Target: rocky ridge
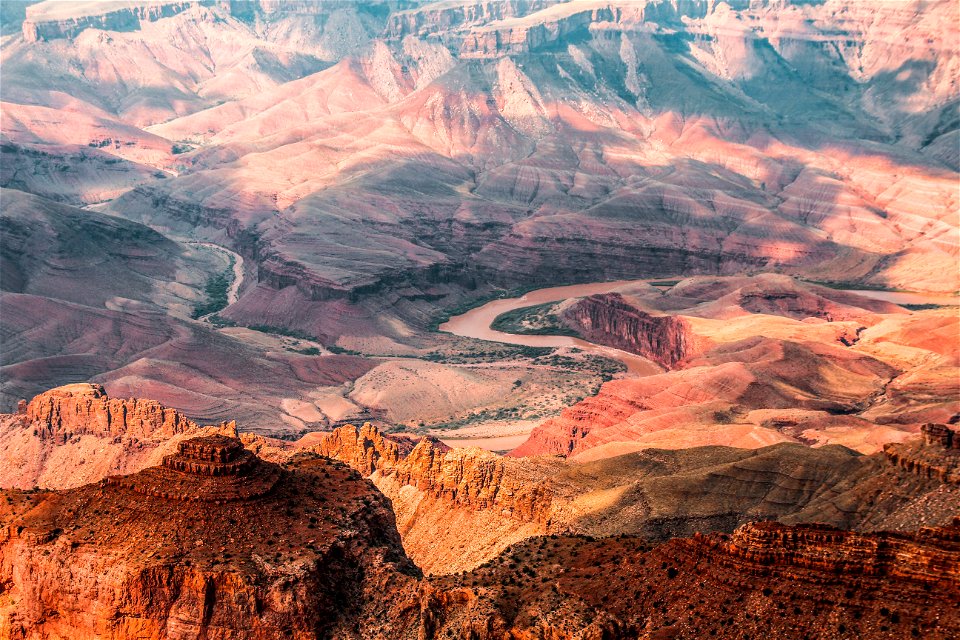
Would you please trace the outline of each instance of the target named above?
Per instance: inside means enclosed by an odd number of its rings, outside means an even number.
[[[387,580],[417,574],[403,553],[387,500],[345,465],[313,456],[280,467],[245,452],[237,439],[216,436],[182,441],[179,452],[165,459],[163,466],[62,492],[8,492],[2,515],[0,628],[4,637],[139,638],[194,637],[228,638],[327,637]]]
[[[27,7],[25,20],[22,25],[22,34],[25,41],[32,42],[62,38],[72,38],[87,29],[98,29],[106,31],[127,31],[138,30],[142,22],[151,22],[164,18],[169,18],[189,9],[194,5],[209,6],[215,4],[213,0],[201,0],[197,3],[180,0],[145,0],[141,2],[129,2],[117,3],[117,7],[111,7],[109,3],[86,3],[90,10],[86,12],[58,12],[56,3],[46,2]]]
[[[744,525],[731,534],[698,535],[657,544],[627,535],[602,539],[557,535],[521,541],[472,571],[423,580],[402,549],[388,501],[347,465],[304,453],[281,466],[258,459],[233,438],[218,436],[187,440],[157,468],[61,492],[4,490],[0,511],[0,630],[9,638],[51,637],[128,639],[202,636],[235,640],[283,637],[408,638],[467,636],[483,640],[513,636],[523,637],[692,638],[733,625],[752,634],[854,633],[870,639],[890,633],[947,639],[960,630],[956,609],[936,605],[960,590],[960,521],[910,534],[853,533],[819,525],[790,527],[767,522]]]
[[[110,398],[100,384],[77,383],[56,388],[36,396],[30,402],[20,401],[18,413],[0,416],[0,443],[5,453],[5,464],[0,465],[1,486],[27,488],[39,486],[47,488],[66,488],[97,481],[110,475],[134,472],[160,463],[164,456],[176,450],[179,443],[186,438],[208,434],[237,435],[235,421],[213,426],[200,426],[178,411],[151,400]]]
[[[952,430],[940,424],[924,427],[925,440],[887,446],[884,454],[862,457],[840,446],[815,449],[792,443],[751,450],[711,447],[674,451],[652,450],[580,464],[550,457],[517,459],[478,449],[450,449],[438,442],[385,435],[371,425],[340,427],[327,434],[315,434],[304,447],[243,433],[243,449],[220,447],[216,455],[185,447],[185,438],[208,436],[212,444],[238,434],[234,423],[205,428],[194,425],[172,435],[77,435],[102,429],[110,416],[126,415],[126,424],[113,417],[109,423],[143,429],[133,416],[152,415],[158,428],[178,420],[156,403],[110,400],[94,385],[76,385],[42,394],[16,415],[4,416],[4,439],[11,447],[11,435],[41,433],[27,417],[29,405],[41,425],[54,425],[52,440],[33,435],[30,440],[42,446],[40,455],[25,449],[29,462],[8,454],[0,471],[8,486],[64,488],[101,480],[160,497],[182,470],[215,477],[210,483],[225,483],[210,495],[259,492],[247,479],[252,455],[282,464],[306,452],[343,462],[371,480],[391,500],[406,551],[422,568],[432,573],[472,569],[517,541],[533,535],[568,533],[599,535],[628,532],[659,540],[711,530],[727,531],[752,520],[775,517],[791,523],[826,522],[846,528],[910,530],[911,523],[938,524],[952,514],[949,502],[958,500]],[[171,490],[178,499],[197,492],[186,486]],[[138,472],[135,481],[116,474]],[[150,411],[132,411],[137,407],[151,407]],[[99,462],[85,464],[84,455]]]
[[[79,383],[57,388],[35,397],[25,405],[22,419],[25,427],[34,428],[41,439],[49,439],[58,444],[64,444],[75,435],[93,435],[101,437],[127,436],[135,438],[169,438],[198,426],[174,409],[166,407],[155,401],[135,398],[125,399],[113,399],[108,397],[102,385]]]
[[[683,319],[675,316],[654,316],[630,306],[619,293],[588,296],[563,310],[562,316],[564,323],[588,341],[613,347],[643,356],[669,369],[674,367],[687,357],[696,354],[696,337]]]
[[[960,485],[960,434],[946,425],[938,424],[925,424],[921,429],[923,440],[926,446],[921,449],[893,443],[885,445],[883,452],[891,463],[912,473],[929,478],[935,478],[944,483]]]
[[[533,535],[568,533],[608,535],[627,532],[659,541],[700,531],[728,531],[752,519],[779,518],[791,523],[820,522],[866,531],[895,527],[907,531],[910,523],[943,524],[956,514],[957,487],[934,473],[919,476],[889,453],[862,457],[840,446],[818,450],[798,445],[779,445],[753,451],[719,448],[668,451],[654,450],[582,464],[544,458],[510,459],[476,449],[443,450],[424,439],[407,454],[397,456],[395,444],[372,427],[343,426],[324,438],[335,443],[363,441],[361,448],[317,445],[313,451],[325,451],[361,471],[369,475],[374,484],[392,500],[407,553],[428,573],[448,573],[476,566],[513,543]],[[931,466],[950,464],[950,451],[923,441],[895,445],[905,458],[928,460]]]

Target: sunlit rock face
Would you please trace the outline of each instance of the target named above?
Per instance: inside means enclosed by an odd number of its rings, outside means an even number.
[[[791,637],[957,637],[960,575],[960,363],[958,290],[958,7],[956,1],[762,0],[330,0],[126,0],[122,2],[0,2],[0,640],[36,638],[612,638]],[[555,285],[612,282],[605,292],[513,310],[516,325],[563,346],[490,342],[438,330],[444,319],[489,300]],[[442,444],[450,430],[501,452]]]
[[[771,447],[755,453],[717,446],[682,452],[651,451],[607,464],[570,465],[544,459],[528,465],[479,450],[448,451],[425,439],[413,447],[368,425],[340,427],[308,448],[281,447],[224,432],[187,436],[158,464],[62,491],[0,489],[0,575],[4,577],[0,615],[4,637],[166,638],[176,634],[227,638],[426,637],[438,630],[452,637],[502,638],[504,633],[577,637],[600,630],[608,638],[634,638],[642,625],[695,637],[700,629],[725,627],[732,614],[749,628],[822,631],[840,624],[856,624],[865,637],[882,637],[892,626],[943,639],[953,636],[960,623],[953,608],[936,608],[937,600],[955,593],[960,570],[955,477],[930,473],[933,468],[956,468],[955,430],[932,423],[923,428],[924,439],[868,458],[841,448]],[[98,387],[75,385],[36,397],[17,417],[20,422],[47,420],[66,408],[109,401]],[[730,614],[723,603],[743,596],[743,612]],[[841,518],[860,533],[823,524]],[[438,575],[426,578],[414,563],[422,560]],[[129,406],[154,407],[150,400],[129,400]],[[716,604],[692,615],[697,601]],[[802,524],[752,520],[775,517]],[[769,610],[787,612],[764,621]],[[877,524],[901,531],[875,531]]]
[[[20,34],[4,44],[4,111],[16,162],[50,173],[52,160],[86,146],[92,162],[120,161],[50,185],[9,174],[4,183],[69,201],[104,200],[136,187],[109,207],[116,213],[158,226],[224,240],[258,257],[258,298],[234,310],[243,322],[267,307],[303,305],[311,323],[322,322],[318,301],[376,294],[400,281],[419,290],[463,280],[463,269],[506,285],[695,272],[709,273],[771,268],[898,286],[955,290],[955,147],[957,54],[941,26],[957,21],[955,3],[733,2],[553,2],[546,0],[434,4],[186,3],[85,4],[72,9],[48,2],[28,7]],[[276,293],[295,284],[297,296]]]
[[[299,354],[181,321],[204,297],[205,278],[230,267],[188,241],[213,242],[236,251],[244,260],[239,298],[219,313],[225,323],[273,328],[317,341],[298,350],[363,342],[375,354],[421,353],[437,317],[465,302],[508,288],[653,276],[781,272],[821,280],[947,292],[957,290],[957,51],[945,27],[958,21],[956,3],[579,1],[512,0],[501,2],[212,2],[38,3],[4,12],[1,185],[33,196],[8,195],[19,219],[50,211],[46,222],[14,223],[14,275],[2,282],[6,304],[3,401],[7,409],[51,386],[95,378],[112,393],[131,395],[140,387],[206,423],[239,416],[262,428],[298,431],[334,425],[336,418],[284,410],[318,385],[335,386],[361,376],[367,364],[347,358],[320,364]],[[83,243],[103,271],[54,270],[49,247],[18,242],[25,229],[60,228],[83,216],[88,235],[129,233],[129,248]],[[903,405],[928,382],[902,378],[892,385],[886,398]],[[143,283],[138,276],[144,263],[159,264],[148,244],[167,254],[157,282]],[[805,311],[804,302],[753,298],[745,307]],[[37,263],[60,280],[21,284],[20,270]],[[53,206],[90,206],[113,219]],[[55,331],[46,317],[67,318],[70,331]],[[267,391],[253,399],[244,390],[253,382]],[[680,353],[659,354],[672,365]]]

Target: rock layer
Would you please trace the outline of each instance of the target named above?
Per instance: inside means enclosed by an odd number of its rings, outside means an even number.
[[[884,446],[884,453],[892,464],[923,477],[938,479],[942,482],[960,486],[960,438],[955,430],[941,424],[924,424],[921,430],[926,447],[920,448],[891,443]]]
[[[123,436],[138,438],[168,438],[198,426],[174,409],[165,407],[156,401],[137,399],[109,399],[102,385],[80,383],[56,388],[33,398],[27,406],[24,425],[36,429],[41,438],[64,444],[75,435],[93,435],[102,437]]]
[[[675,539],[659,545],[628,536],[598,539],[554,535],[522,541],[473,571],[424,580],[402,551],[388,501],[344,464],[307,454],[281,468],[260,460],[234,474],[252,479],[276,472],[274,489],[264,494],[200,502],[174,494],[138,491],[147,473],[61,492],[3,491],[0,509],[0,633],[5,638],[107,638],[111,640],[199,637],[239,640],[277,638],[379,638],[470,637],[482,640],[516,637],[582,638],[697,637],[735,628],[779,637],[850,632],[865,638],[910,635],[946,640],[960,631],[957,609],[940,606],[960,596],[960,522],[907,534],[848,532],[821,525],[791,527],[769,522],[747,524],[732,532]],[[219,486],[225,476],[175,463],[189,458],[226,470],[243,452],[238,441],[223,437],[187,440],[164,470],[183,477],[157,476],[172,490],[185,479],[199,487]]]
[[[64,492],[8,492],[2,517],[0,629],[4,638],[61,637],[114,639],[188,637],[230,638],[327,637],[356,611],[388,578],[401,579],[417,571],[403,554],[387,500],[345,465],[322,459],[302,459],[286,469],[250,457],[237,440],[222,438],[190,440],[162,467]],[[247,464],[235,474],[221,475],[179,462],[207,457],[205,451],[229,459],[208,463],[226,471],[233,455]],[[262,491],[248,491],[263,482]]]
[[[576,331],[588,341],[605,345],[640,355],[669,368],[673,368],[685,358],[696,353],[696,338],[683,318],[672,316],[653,316],[637,309],[626,302],[620,294],[613,293],[590,296],[565,309],[562,315],[565,324]]]

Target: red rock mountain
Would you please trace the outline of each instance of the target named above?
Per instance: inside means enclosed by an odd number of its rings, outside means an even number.
[[[946,639],[960,631],[956,608],[940,606],[956,597],[960,579],[960,524],[908,534],[854,534],[822,526],[791,527],[770,523],[743,526],[733,534],[678,539],[656,546],[636,538],[593,539],[557,536],[528,540],[472,572],[424,581],[402,550],[388,501],[354,471],[330,459],[304,455],[282,466],[260,460],[232,437],[216,436],[186,440],[159,467],[62,492],[7,492],[0,515],[0,568],[3,598],[0,615],[4,637],[157,638],[188,636],[232,638],[321,637],[365,638],[470,637],[485,639],[514,635],[629,638],[644,634],[690,637],[734,627],[767,634],[854,633],[863,637],[882,637],[889,633]]]
[[[686,638],[958,638],[960,626],[960,361],[958,180],[960,176],[957,1],[864,2],[857,0],[144,0],[64,2],[0,2],[0,507],[0,640],[208,640],[339,639],[608,640]],[[475,319],[499,308],[503,324],[530,330],[512,338]],[[530,434],[510,455],[444,445],[430,434],[505,450]]]
[[[672,316],[660,317],[652,316],[632,307],[624,301],[620,294],[591,295],[563,311],[563,321],[588,341],[610,346],[643,356],[668,368],[672,368],[685,358],[696,354],[695,336],[683,320]]]

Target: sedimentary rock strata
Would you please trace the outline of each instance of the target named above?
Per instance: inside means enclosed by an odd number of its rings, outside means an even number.
[[[234,438],[190,439],[161,467],[64,492],[8,492],[3,515],[2,563],[4,604],[0,605],[0,628],[11,639],[44,635],[56,637],[161,638],[185,634],[228,638],[325,637],[352,618],[357,607],[393,574],[395,580],[417,572],[404,556],[387,501],[347,466],[324,459],[304,459],[285,470],[250,456]],[[231,458],[244,460],[243,468],[218,475],[211,470],[231,471]],[[193,465],[207,457],[228,459],[208,462],[202,469]]]
[[[137,399],[109,399],[102,385],[79,383],[57,388],[35,397],[27,405],[23,415],[24,427],[36,430],[40,438],[63,444],[75,435],[93,435],[101,437],[127,436],[135,438],[169,438],[190,429],[194,429],[198,426],[174,409],[165,407],[156,401]]]
[[[682,319],[672,316],[657,317],[636,309],[623,300],[622,296],[616,293],[590,296],[565,309],[562,316],[565,324],[589,341],[610,346],[641,355],[668,368],[672,368],[685,358],[697,352],[696,339],[689,327]]]
[[[484,640],[513,635],[572,637],[595,634],[615,639],[667,633],[685,639],[735,626],[756,633],[788,634],[850,632],[869,638],[894,634],[948,639],[960,629],[956,610],[937,605],[956,596],[960,582],[960,523],[909,534],[856,534],[821,525],[793,527],[772,523],[747,524],[733,532],[675,539],[659,545],[628,536],[599,539],[551,535],[516,544],[478,569],[424,580],[401,548],[388,501],[346,464],[306,455],[282,467],[251,457],[237,440],[220,436],[188,440],[159,468],[62,492],[6,491],[0,506],[0,594],[0,628],[8,637],[161,638],[183,634],[240,639],[281,637],[406,638],[467,635]],[[240,476],[250,483],[272,478],[270,491],[245,495],[213,491],[206,501],[195,497]],[[141,490],[156,483],[167,491]]]
[[[891,463],[912,473],[925,477],[938,479],[942,482],[960,486],[960,438],[955,430],[943,424],[925,424],[921,429],[924,445],[920,447],[900,444],[887,444],[884,448],[884,453]]]

